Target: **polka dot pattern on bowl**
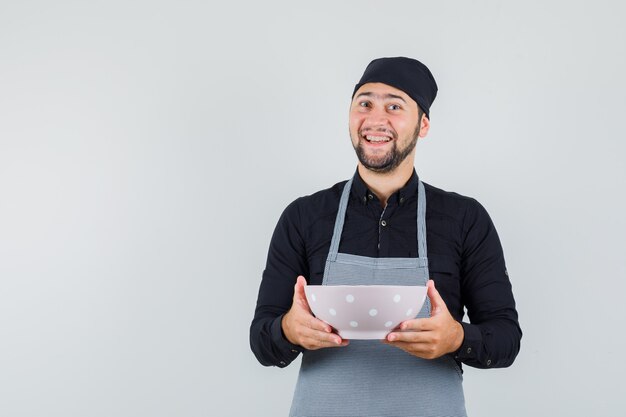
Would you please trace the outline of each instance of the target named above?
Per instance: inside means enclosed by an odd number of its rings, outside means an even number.
[[[348,303],[354,303],[355,297],[351,294],[347,294],[344,300]],[[368,311],[369,317],[376,317],[378,314],[378,309],[372,308]],[[397,293],[393,298],[394,303],[399,303],[401,300],[401,296]],[[353,320],[349,322],[350,326],[354,328],[358,327],[358,322]],[[337,316],[337,310],[334,308],[330,308],[329,313],[333,316]],[[393,321],[386,321],[384,324],[385,328],[389,328],[393,325]],[[409,317],[412,315],[414,309],[410,308],[406,312],[406,316]],[[318,300],[316,296],[313,292],[311,295],[311,299],[315,302]]]
[[[348,339],[384,339],[385,335],[401,322],[414,317],[421,312],[426,292],[425,287],[381,286],[322,286],[305,288],[310,307],[315,316],[329,324],[337,331],[339,335]]]

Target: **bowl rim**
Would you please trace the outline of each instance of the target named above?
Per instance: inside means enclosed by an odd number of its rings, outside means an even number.
[[[374,287],[381,288],[379,287],[388,288],[411,288],[418,287],[427,288],[427,285],[396,285],[378,284],[356,285],[341,285],[307,284],[304,288],[313,287],[321,287],[344,288],[361,288]]]

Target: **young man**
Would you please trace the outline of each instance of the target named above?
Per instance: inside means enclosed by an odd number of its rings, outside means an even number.
[[[250,332],[252,350],[262,364],[285,367],[302,351],[303,359],[291,409],[291,416],[465,416],[461,363],[480,368],[507,367],[513,362],[520,348],[521,332],[501,246],[495,229],[485,209],[475,200],[422,183],[414,169],[416,142],[427,135],[430,125],[430,106],[436,96],[437,86],[431,72],[420,61],[402,57],[377,59],[371,62],[354,90],[349,116],[350,136],[358,158],[357,170],[353,178],[310,196],[299,198],[286,208],[273,235]],[[343,340],[329,325],[312,316],[304,294],[306,283],[316,285],[375,284],[428,286],[428,301],[418,316],[404,322],[383,341]],[[462,322],[465,307],[470,322]]]

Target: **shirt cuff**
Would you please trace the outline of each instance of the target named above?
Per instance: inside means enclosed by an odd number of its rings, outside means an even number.
[[[454,358],[460,361],[474,361],[479,360],[478,356],[482,345],[482,334],[478,326],[469,323],[461,322],[464,332],[464,339],[459,349],[454,353]]]
[[[282,328],[282,320],[284,315],[281,315],[272,322],[271,329],[272,341],[278,352],[280,357],[283,358],[275,365],[281,368],[285,367],[295,360],[299,354],[303,349],[303,347],[290,343],[284,335]]]

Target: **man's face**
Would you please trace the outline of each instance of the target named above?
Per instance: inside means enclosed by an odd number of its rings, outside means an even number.
[[[362,165],[366,168],[373,171],[383,173],[391,172],[403,162],[408,156],[413,154],[418,137],[426,136],[429,126],[428,119],[424,116],[419,124],[418,119],[418,107],[416,102],[401,90],[382,83],[367,83],[360,87],[355,94],[351,104],[349,119],[350,134],[353,146]]]

